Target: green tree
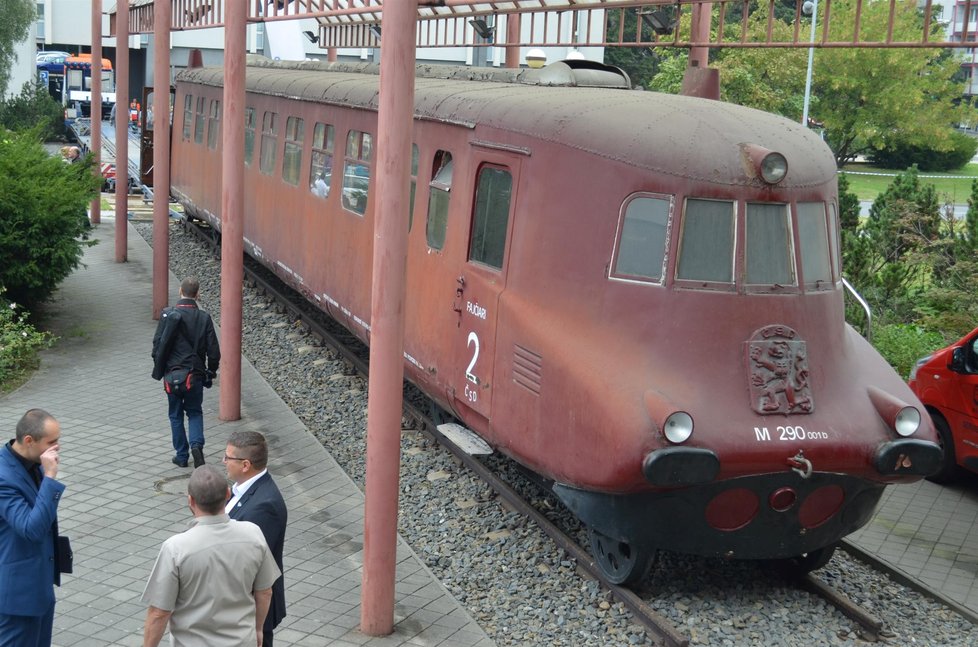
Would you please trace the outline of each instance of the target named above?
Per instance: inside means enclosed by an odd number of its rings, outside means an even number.
[[[64,134],[64,125],[63,108],[58,102],[54,100],[44,87],[39,84],[30,82],[24,84],[20,95],[12,97],[0,103],[0,127],[13,131],[27,130],[35,127],[40,128],[41,137],[46,141],[54,140],[59,136]]]
[[[964,225],[963,243],[965,248],[973,252],[978,250],[978,180],[973,180],[971,187],[971,192],[968,201],[968,208]]]
[[[857,157],[899,142],[911,145],[927,144],[939,150],[952,150],[953,125],[971,120],[972,108],[960,102],[964,89],[962,84],[954,80],[961,63],[954,57],[934,48],[834,48],[815,52],[813,93],[821,98],[813,114],[825,127],[828,142],[840,167]],[[894,5],[893,40],[918,40],[923,28],[922,18],[915,0],[897,0]],[[860,36],[865,40],[886,40],[890,2],[861,2]],[[832,18],[829,39],[840,42],[850,38],[855,19],[856,0],[843,0],[831,4]],[[939,32],[941,28],[935,20],[930,29],[935,40],[944,37]],[[825,10],[821,2],[818,10]]]
[[[36,4],[35,0],[0,0],[0,55],[0,97],[5,96],[10,79],[13,62],[17,57],[15,50],[16,45],[27,38],[35,18]]]
[[[29,308],[49,297],[60,282],[79,265],[86,242],[86,206],[97,194],[101,179],[93,174],[93,158],[89,156],[82,163],[66,164],[60,158],[48,155],[39,141],[37,130],[17,133],[0,129],[0,286],[4,287],[8,298]]]

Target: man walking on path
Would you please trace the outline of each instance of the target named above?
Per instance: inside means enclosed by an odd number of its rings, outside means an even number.
[[[165,540],[148,581],[142,599],[149,606],[145,620],[143,647],[158,647],[168,623],[173,647],[229,647],[262,646],[262,629],[269,606],[272,585],[281,574],[259,528],[250,522],[232,520],[223,511],[229,492],[224,476],[213,466],[205,465],[192,472],[188,485],[188,502],[196,522],[189,530]]]
[[[65,485],[56,480],[59,462],[60,424],[48,413],[40,409],[31,409],[25,413],[16,426],[16,438],[0,448],[0,645],[22,647],[50,647],[55,600],[53,585],[60,585],[60,572],[69,572],[70,553],[58,555],[57,510]]]
[[[260,527],[278,567],[284,574],[283,561],[283,551],[288,512],[283,497],[267,469],[268,450],[264,436],[258,432],[236,431],[231,434],[223,458],[228,477],[233,481],[231,497],[224,508],[231,519],[252,522]],[[272,588],[271,606],[265,620],[263,635],[263,647],[273,647],[273,631],[286,615],[283,576],[278,578]]]
[[[152,356],[154,362],[153,379],[163,379],[168,401],[168,412],[171,428],[172,442],[175,453],[172,462],[181,467],[187,467],[189,455],[193,455],[195,469],[204,464],[204,437],[202,404],[204,388],[210,387],[218,369],[220,358],[219,344],[211,316],[199,308],[196,301],[199,290],[199,281],[191,276],[181,283],[178,300],[174,307],[163,310],[154,336]],[[189,430],[189,444],[184,421],[185,413]]]

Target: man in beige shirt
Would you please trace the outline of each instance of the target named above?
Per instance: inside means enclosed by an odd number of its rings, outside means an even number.
[[[165,540],[141,599],[149,605],[144,630],[143,647],[158,647],[168,623],[173,647],[237,647],[262,644],[262,629],[269,606],[272,585],[281,574],[258,526],[249,522],[231,520],[223,511],[230,492],[224,477],[214,466],[204,465],[193,471],[188,486],[188,501],[196,521],[190,529]]]

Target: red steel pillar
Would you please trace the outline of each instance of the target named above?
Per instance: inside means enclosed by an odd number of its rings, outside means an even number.
[[[337,47],[328,47],[327,50],[327,62],[335,62],[337,59]],[[338,9],[338,0],[332,0],[332,8],[334,12]]]
[[[172,15],[171,0],[154,0],[154,33],[153,100],[154,118],[153,194],[153,317],[158,318],[162,310],[168,303],[168,284],[169,270],[168,266],[169,246],[168,229],[170,182],[170,134],[169,105],[170,67],[170,30]],[[117,120],[127,113],[117,108]]]
[[[691,33],[691,40],[695,42],[706,43],[710,42],[711,30],[712,3],[697,3],[692,6]],[[690,48],[688,66],[693,67],[704,68],[708,67],[709,47],[699,46]]]
[[[508,14],[507,21],[505,64],[505,68],[520,68],[520,48],[518,44],[520,41],[521,27],[520,14]]]
[[[222,164],[221,239],[221,341],[222,354],[220,388],[219,418],[223,420],[240,420],[242,311],[244,174],[244,135],[246,36],[247,5],[243,2],[230,2],[226,4],[222,140],[223,150]]]
[[[116,28],[116,108],[115,139],[117,143],[115,159],[116,169],[115,240],[115,262],[127,262],[128,206],[128,138],[129,52],[129,0],[123,0],[117,3]]]
[[[101,92],[102,62],[102,0],[92,0],[91,30],[92,34],[91,59],[91,97],[90,106],[91,128],[91,148],[95,160],[94,173],[101,178],[101,125],[102,97]],[[101,211],[101,188],[91,203],[90,212],[90,219],[93,224],[99,224]]]
[[[415,34],[419,0],[400,0],[385,3],[382,18],[383,40],[381,52],[377,142],[377,199],[374,211],[374,240],[372,272],[371,341],[368,408],[363,571],[361,602],[361,632],[375,636],[390,634],[393,629],[403,372],[403,352],[408,228],[405,221],[409,206],[411,145],[413,133],[415,71]]]

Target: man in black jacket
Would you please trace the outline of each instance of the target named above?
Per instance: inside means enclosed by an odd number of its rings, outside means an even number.
[[[178,301],[173,308],[166,308],[161,314],[153,342],[152,356],[154,363],[152,377],[157,380],[163,379],[169,405],[169,417],[175,455],[171,462],[181,467],[187,467],[189,455],[193,455],[195,469],[204,463],[204,439],[202,406],[203,388],[209,388],[217,372],[220,359],[219,343],[211,316],[199,308],[196,302],[200,284],[196,278],[190,277],[181,282]],[[189,430],[189,444],[184,422],[185,413]]]
[[[265,438],[259,432],[237,431],[230,435],[223,459],[229,479],[233,481],[232,495],[225,507],[225,512],[234,520],[249,521],[259,526],[280,571],[284,573],[283,562],[284,543],[288,514],[284,499],[267,469],[268,450]],[[263,647],[272,647],[273,631],[286,615],[283,574],[272,584],[272,597],[263,627]]]

